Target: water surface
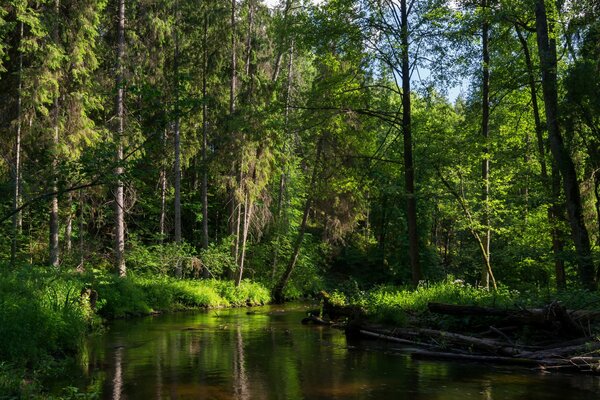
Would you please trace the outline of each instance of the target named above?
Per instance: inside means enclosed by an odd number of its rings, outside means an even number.
[[[327,327],[304,326],[299,323],[310,306],[304,305],[262,307],[250,309],[237,309],[163,315],[113,322],[106,334],[90,340],[82,359],[83,385],[100,393],[100,398],[109,399],[403,399],[419,400],[518,399],[526,400],[549,399],[600,399],[600,381],[598,377],[563,374],[545,374],[521,368],[475,363],[461,363],[411,360],[397,345],[373,341],[347,342],[343,332]]]

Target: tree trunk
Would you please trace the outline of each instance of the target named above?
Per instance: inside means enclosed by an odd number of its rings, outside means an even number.
[[[245,73],[247,78],[250,73],[250,67],[252,48],[252,34],[254,26],[254,8],[255,8],[253,0],[248,0],[248,31],[246,39],[246,48],[245,69]]]
[[[123,164],[124,107],[124,74],[123,67],[125,51],[125,0],[118,0],[117,61],[116,86],[117,90],[116,103],[117,125],[117,133],[116,137],[117,145],[117,150],[116,159],[117,165],[115,172],[117,182],[115,190],[115,262],[118,273],[120,277],[126,276],[126,265],[124,252],[125,242],[124,199],[124,185],[122,179],[124,171]]]
[[[289,125],[289,119],[291,87],[293,66],[294,41],[292,40],[289,52],[287,71],[285,99],[284,122],[284,127],[285,135],[283,143],[283,171],[280,176],[278,190],[278,199],[275,217],[276,219],[276,234],[277,236],[275,246],[273,253],[272,272],[272,279],[275,279],[278,261],[280,241],[282,233],[281,231],[283,206],[285,193],[287,165],[286,146],[288,140],[290,136],[288,133]]]
[[[279,76],[280,71],[281,67],[281,62],[284,52],[284,48],[280,48],[276,55],[275,62],[271,79],[272,82],[276,82]],[[280,41],[282,42],[286,39],[287,33],[287,21],[290,9],[291,9],[292,3],[293,0],[287,0],[285,6],[283,13],[284,13],[283,21],[284,25],[284,38]]]
[[[237,80],[236,31],[236,0],[231,0],[231,14],[230,18],[231,32],[231,64],[229,110],[230,118],[233,118],[235,111],[235,103]],[[240,212],[236,194],[236,189],[233,183],[230,189],[230,216],[229,220],[230,230],[230,234],[234,236],[234,243],[232,247],[232,255],[237,266],[238,260],[239,236],[240,216]],[[236,160],[233,160],[231,172],[233,179],[239,179],[237,173],[238,167],[241,172],[241,166],[237,165]]]
[[[410,64],[409,55],[408,7],[405,0],[401,0],[401,38],[402,50],[401,54],[402,72],[402,126],[404,142],[404,150],[405,186],[407,202],[407,214],[409,245],[409,253],[411,268],[413,285],[417,286],[422,277],[419,260],[416,195],[415,193],[413,156],[412,141],[411,108]]]
[[[85,257],[84,244],[84,235],[85,231],[84,229],[85,225],[84,212],[84,203],[83,190],[79,189],[79,233],[78,231],[79,238],[79,242],[80,262],[77,268],[78,271],[83,272],[85,267],[84,266]]]
[[[556,44],[555,39],[550,38],[545,2],[544,0],[536,0],[535,8],[538,49],[541,64],[542,76],[542,84],[550,148],[562,176],[563,189],[565,193],[567,208],[573,241],[576,248],[579,276],[583,286],[591,290],[596,289],[595,270],[591,254],[590,242],[587,229],[584,222],[581,197],[576,172],[573,162],[564,145],[558,122],[558,98]]]
[[[59,135],[59,104],[60,90],[59,88],[54,98],[53,111],[53,129],[52,170],[52,178],[53,182],[52,187],[53,194],[51,200],[49,223],[50,228],[49,235],[49,262],[54,267],[59,267],[59,218],[58,193],[58,157]],[[54,29],[53,40],[55,45],[59,47],[59,32],[60,8],[60,0],[55,0],[55,17],[57,18]]]
[[[174,81],[175,103],[174,110],[175,114],[174,135],[174,154],[175,158],[174,163],[174,209],[175,215],[174,228],[174,238],[176,243],[180,243],[182,240],[181,213],[181,167],[180,154],[181,152],[180,143],[179,88],[179,80],[178,76],[179,70],[179,50],[178,19],[178,5],[175,1],[175,17],[174,40],[175,44],[174,55]],[[177,271],[177,275],[181,275],[181,271]]]
[[[242,233],[242,242],[239,269],[235,284],[236,287],[240,285],[243,276],[244,268],[246,247],[249,227],[252,217],[253,205],[248,193],[246,194],[244,205],[245,212],[244,219],[244,223]]]
[[[203,117],[202,126],[202,182],[201,186],[202,206],[203,217],[202,228],[203,232],[202,241],[202,247],[207,250],[208,246],[209,235],[208,224],[208,203],[207,186],[208,174],[207,151],[208,122],[207,119],[208,115],[207,104],[207,85],[208,63],[208,20],[207,9],[205,12],[203,38],[203,48],[204,46],[203,58],[202,98],[203,100],[202,113]]]
[[[482,0],[481,4],[484,14],[482,26],[482,120],[482,137],[484,145],[482,159],[482,198],[484,209],[483,219],[482,223],[485,231],[483,241],[486,262],[482,271],[482,277],[481,286],[489,290],[490,283],[491,255],[490,253],[491,245],[490,213],[490,186],[489,175],[490,165],[489,142],[489,119],[490,113],[489,94],[490,80],[489,65],[490,61],[489,50],[489,23],[486,14],[488,6],[487,0]]]
[[[72,192],[69,192],[68,196],[67,207],[66,206],[67,212],[67,217],[65,225],[65,231],[64,235],[65,247],[67,253],[71,253],[72,247],[72,224],[73,220],[72,209],[72,203],[73,199]]]
[[[566,282],[564,262],[561,257],[564,245],[562,241],[562,236],[558,226],[560,211],[560,178],[553,162],[552,169],[552,181],[548,175],[546,163],[546,150],[543,135],[543,131],[537,98],[537,89],[535,79],[533,64],[527,41],[520,31],[518,25],[515,25],[516,31],[523,50],[526,64],[534,119],[539,161],[540,163],[542,183],[546,189],[550,191],[551,204],[548,209],[547,216],[550,227],[554,259],[556,284],[558,289],[562,289],[566,288]],[[557,178],[559,182],[555,182]]]
[[[564,245],[563,234],[560,228],[560,221],[564,219],[564,208],[560,200],[561,188],[561,176],[555,161],[553,159],[551,167],[551,177],[552,203],[548,210],[548,218],[551,223],[552,244],[555,261],[555,268],[556,284],[558,289],[566,289],[566,275],[564,263],[562,256],[564,249]]]
[[[17,105],[17,121],[15,143],[14,181],[13,202],[13,209],[18,210],[21,205],[21,194],[20,190],[21,182],[21,145],[22,123],[22,81],[23,59],[23,54],[19,50],[18,63],[18,68]],[[18,242],[22,227],[22,215],[21,211],[17,211],[12,217],[12,226],[13,234],[11,246],[11,266],[15,266],[18,248]],[[24,32],[24,24],[20,21],[19,28],[19,46],[23,40]]]
[[[165,235],[165,230],[166,208],[166,195],[167,183],[165,167],[163,163],[161,163],[161,170],[159,175],[159,179],[161,194],[161,207],[159,221],[159,225],[160,241],[163,242]],[[166,138],[167,134],[165,129],[163,132],[161,140],[162,144],[163,151],[167,150],[166,149]]]
[[[275,286],[273,288],[272,293],[273,301],[276,303],[283,303],[285,299],[284,298],[283,292],[296,265],[306,229],[309,214],[312,204],[317,177],[319,164],[321,156],[323,138],[319,137],[317,145],[315,160],[308,192],[305,202],[302,220],[299,228],[298,235],[294,244],[291,257],[286,269]]]
[[[229,112],[232,116],[235,112],[235,105],[236,87],[237,75],[236,71],[237,67],[236,46],[236,23],[235,19],[236,9],[236,0],[231,0],[231,64],[230,91],[229,108]]]

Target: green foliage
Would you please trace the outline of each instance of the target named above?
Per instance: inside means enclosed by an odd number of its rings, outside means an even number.
[[[170,311],[194,308],[214,308],[232,306],[258,305],[268,303],[270,299],[270,293],[265,287],[257,283],[243,281],[237,289],[232,281],[222,281],[213,279],[205,280],[183,280],[165,276],[160,277],[137,276],[132,274],[126,278],[121,278],[109,276],[101,278],[97,285],[100,303],[99,313],[108,318],[119,318],[138,315],[143,315],[158,311]]]
[[[354,300],[355,304],[364,307],[371,316],[383,322],[404,325],[408,319],[408,315],[422,314],[427,311],[427,303],[432,302],[438,302],[454,304],[486,306],[504,308],[513,307],[520,298],[519,292],[501,288],[497,291],[491,291],[474,287],[459,280],[455,281],[450,277],[446,281],[437,283],[423,283],[417,289],[401,288],[390,286],[381,286],[369,291],[364,297]]]
[[[77,352],[86,332],[96,324],[89,303],[79,297],[82,285],[81,281],[74,277],[66,275],[55,275],[29,269],[22,269],[20,271],[0,276],[0,348],[0,357],[17,365],[35,365],[49,356],[59,356],[72,355]]]
[[[231,254],[232,238],[228,240],[224,240],[219,243],[213,243],[209,244],[209,247],[200,251],[200,258],[203,264],[214,278],[222,276],[235,270],[236,268],[236,264],[234,259]]]
[[[186,270],[190,259],[196,256],[196,251],[193,246],[187,243],[169,243],[146,246],[139,243],[134,239],[130,239],[130,243],[131,249],[128,253],[128,259],[129,267],[134,273],[141,274],[170,275],[174,275],[177,266],[184,270],[184,275],[188,275],[190,271]]]

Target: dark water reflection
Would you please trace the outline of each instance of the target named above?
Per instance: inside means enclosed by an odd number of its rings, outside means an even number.
[[[115,322],[106,334],[90,341],[82,362],[86,390],[97,390],[103,399],[322,399],[442,399],[446,400],[489,399],[600,399],[600,380],[596,377],[560,374],[547,375],[509,367],[498,367],[486,364],[413,361],[393,345],[368,341],[348,344],[343,333],[335,329],[303,326],[299,323],[308,306],[300,305],[285,306],[268,306],[255,309],[255,314],[247,315],[247,309],[209,311],[204,313],[182,313]]]

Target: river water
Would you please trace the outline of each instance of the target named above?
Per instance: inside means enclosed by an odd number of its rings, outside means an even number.
[[[406,399],[417,400],[520,399],[525,400],[548,399],[600,399],[600,381],[598,377],[563,374],[546,374],[521,368],[475,363],[461,363],[413,360],[397,345],[368,340],[348,343],[342,331],[326,327],[304,326],[299,323],[310,306],[308,305],[268,306],[249,309],[214,310],[203,312],[168,314],[114,322],[103,335],[90,339],[82,356],[78,372],[56,382],[62,386],[66,384],[97,392],[104,399],[308,399]]]

